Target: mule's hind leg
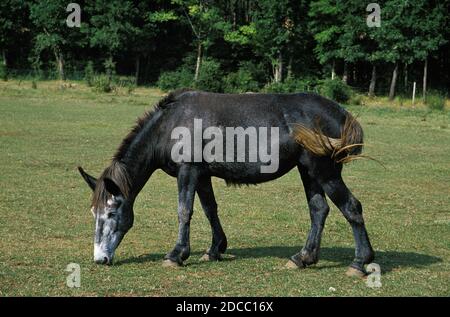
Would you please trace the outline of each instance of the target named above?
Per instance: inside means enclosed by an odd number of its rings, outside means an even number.
[[[311,228],[305,245],[300,252],[291,257],[291,261],[295,263],[297,267],[306,267],[304,266],[317,263],[319,259],[319,252],[322,233],[329,210],[329,207],[326,200],[325,194],[320,184],[313,178],[309,176],[306,168],[300,166],[298,167],[304,187],[310,213],[311,223]]]
[[[364,264],[367,264],[373,261],[374,257],[374,253],[366,230],[362,213],[362,208],[361,204],[353,195],[347,187],[341,177],[341,168],[338,168],[335,173],[326,173],[328,176],[323,177],[324,172],[319,177],[320,182],[325,192],[339,209],[350,224],[352,228],[355,241],[355,257],[352,263],[351,263],[349,272],[353,275],[357,275],[361,276],[365,273],[364,268]]]
[[[212,241],[211,246],[203,258],[210,260],[221,260],[221,254],[226,252],[227,244],[227,240],[219,219],[217,211],[217,206],[210,177],[201,178],[197,187],[197,193],[199,197],[201,204],[206,216],[210,223],[212,231]]]

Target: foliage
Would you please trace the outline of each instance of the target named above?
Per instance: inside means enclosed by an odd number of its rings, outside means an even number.
[[[28,8],[29,4],[27,2],[19,0],[2,0],[0,3],[0,47],[4,50],[12,47],[16,42],[24,40],[30,40],[24,37],[24,31],[29,25],[29,12]]]
[[[254,23],[255,27],[254,36],[254,51],[271,65],[272,71],[272,77],[276,82],[284,80],[283,70],[287,67],[283,67],[283,64],[287,64],[288,57],[292,59],[296,50],[303,52],[303,47],[306,47],[305,40],[308,36],[303,36],[307,33],[305,21],[299,13],[305,11],[307,6],[306,2],[284,0],[276,1],[268,0],[258,1],[259,9],[254,12]]]
[[[84,70],[84,79],[86,83],[89,87],[92,87],[93,85],[93,80],[95,75],[94,71],[93,62],[91,61],[89,61],[86,66]]]
[[[116,65],[116,64],[111,57],[107,59],[106,59],[104,63],[105,71],[107,76],[111,79],[116,73],[115,69]]]
[[[181,67],[174,71],[170,71],[162,73],[159,78],[157,82],[157,87],[166,92],[180,88],[188,87],[192,86],[194,76],[193,72],[186,67]]]
[[[242,45],[246,45],[250,43],[252,39],[256,34],[256,28],[254,23],[252,23],[248,25],[243,25],[238,28],[238,30],[234,30],[232,29],[227,32],[225,32],[224,36],[224,40],[231,43]]]
[[[239,70],[243,72],[249,73],[252,79],[254,79],[258,84],[258,86],[262,86],[261,84],[265,83],[270,80],[270,76],[268,76],[264,70],[266,65],[262,62],[248,61],[242,61],[239,65]]]
[[[202,63],[202,70],[198,79],[195,83],[195,88],[198,89],[213,92],[223,92],[222,86],[223,70],[222,72],[220,63],[212,59],[204,59]]]
[[[115,78],[115,85],[119,88],[125,89],[128,94],[130,94],[134,91],[136,87],[135,78],[130,76],[119,76]]]
[[[320,93],[325,96],[337,102],[344,103],[350,100],[353,93],[350,87],[344,83],[339,79],[335,79],[333,80],[329,79],[323,81],[320,85]]]
[[[243,68],[241,68],[236,72],[229,73],[224,79],[223,87],[224,93],[238,93],[251,92],[255,92],[259,90],[258,83],[253,77],[250,71]]]
[[[7,81],[8,77],[8,71],[6,66],[3,62],[3,61],[0,60],[0,79],[5,80],[3,81]]]
[[[85,8],[90,17],[90,24],[82,30],[88,35],[89,41],[91,47],[97,47],[105,50],[110,57],[125,46],[134,35],[138,32],[138,28],[132,24],[134,18],[138,13],[138,11],[131,1],[125,0],[94,0]]]
[[[300,83],[292,83],[292,78],[307,78],[323,79],[329,76],[330,67],[340,77],[346,72],[350,85],[368,88],[372,67],[376,66],[375,87],[378,93],[386,90],[392,77],[393,64],[399,64],[399,82],[419,81],[423,74],[423,64],[426,59],[429,63],[429,87],[448,89],[450,78],[446,71],[450,66],[447,56],[450,35],[449,18],[445,10],[450,4],[450,0],[435,1],[419,0],[393,0],[380,3],[382,11],[381,28],[366,26],[367,3],[356,0],[279,0],[237,0],[227,1],[181,0],[136,1],[128,0],[93,0],[82,4],[81,28],[69,28],[65,23],[67,2],[59,0],[25,1],[15,0],[0,1],[0,59],[5,59],[10,75],[34,68],[33,63],[37,61],[45,74],[56,67],[60,76],[65,78],[65,69],[82,71],[88,60],[113,60],[120,75],[135,76],[138,83],[155,84],[159,75],[168,70],[179,70],[183,57],[194,56],[188,68],[193,71],[195,80],[203,71],[203,59],[212,59],[220,64],[220,71],[228,75],[215,85],[214,90],[239,91],[254,90],[254,83],[246,83],[250,78],[269,91],[305,90]],[[244,71],[245,64],[250,67]]]
[[[435,90],[432,90],[427,93],[426,98],[426,104],[429,108],[433,110],[437,110],[441,111],[445,109],[446,95],[440,92]]]
[[[316,46],[314,50],[318,57],[319,61],[323,64],[333,60],[339,57],[339,49],[336,43],[336,39],[342,31],[342,22],[338,19],[343,16],[343,2],[336,3],[332,0],[317,0],[311,2],[308,14],[311,19],[308,26],[316,41]]]
[[[56,59],[54,65],[58,70],[60,79],[64,79],[64,64],[66,58],[75,47],[84,46],[86,40],[81,32],[72,32],[70,28],[66,26],[66,11],[67,1],[61,0],[44,0],[30,3],[30,19],[33,23],[33,27],[36,31],[34,38],[33,59],[39,59],[42,53],[46,53]]]
[[[360,106],[364,105],[364,98],[361,94],[353,93],[350,98],[349,103],[349,104],[353,105]]]
[[[93,87],[95,91],[100,92],[107,93],[112,92],[115,88],[115,87],[112,82],[110,77],[106,75],[102,74],[101,75],[97,75],[93,77]]]
[[[291,78],[287,78],[284,82],[280,83],[273,82],[265,86],[264,89],[265,92],[280,93],[286,93],[311,92],[315,92],[317,84],[318,84],[317,80],[311,78],[301,79]]]

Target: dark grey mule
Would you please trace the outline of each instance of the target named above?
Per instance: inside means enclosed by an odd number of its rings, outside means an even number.
[[[111,264],[115,250],[125,234],[133,225],[133,204],[136,197],[155,170],[160,169],[177,178],[178,190],[178,209],[179,231],[175,247],[165,256],[166,264],[180,265],[189,257],[190,251],[189,231],[195,193],[197,193],[212,230],[212,243],[207,252],[208,258],[212,260],[220,259],[220,255],[226,251],[227,240],[218,217],[217,206],[210,177],[219,177],[232,184],[255,184],[277,179],[297,166],[303,182],[311,216],[311,228],[305,245],[301,251],[291,257],[291,263],[303,268],[318,261],[321,236],[329,209],[325,195],[339,208],[352,227],[356,245],[355,254],[351,267],[358,274],[364,273],[364,265],[372,261],[374,255],[363,220],[361,204],[353,195],[342,180],[341,171],[344,163],[358,156],[362,152],[363,133],[360,125],[349,113],[336,103],[315,94],[219,94],[184,90],[171,93],[159,102],[154,111],[145,114],[122,143],[108,166],[97,180],[79,168],[81,174],[93,191],[92,208],[95,217],[96,229],[94,245],[94,258],[97,263]],[[199,162],[173,161],[172,150],[179,140],[172,138],[172,131],[178,127],[184,127],[195,136],[194,120],[202,120],[202,132],[208,127],[219,127],[225,138],[227,133],[225,127],[241,127],[245,129],[253,127],[278,128],[278,163],[274,172],[262,173],[262,168],[267,167],[268,162],[256,161],[239,161],[209,162],[203,158]],[[247,146],[244,153],[247,159],[251,154]],[[236,158],[236,142],[234,149],[232,158]],[[273,150],[273,144],[266,145]],[[202,149],[207,141],[203,140]]]

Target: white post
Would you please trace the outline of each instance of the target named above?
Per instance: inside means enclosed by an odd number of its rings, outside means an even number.
[[[416,87],[416,83],[414,80],[413,87],[412,101],[412,105],[414,106],[415,100]]]

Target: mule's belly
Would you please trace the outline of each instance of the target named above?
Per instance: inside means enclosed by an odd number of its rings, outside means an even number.
[[[281,141],[277,151],[272,153],[269,160],[267,156],[265,160],[261,161],[262,157],[259,155],[256,162],[247,161],[243,162],[212,162],[207,165],[208,172],[213,176],[221,178],[227,181],[227,183],[244,184],[255,184],[270,181],[278,178],[282,176],[298,165],[302,149],[296,142],[291,139],[287,133],[282,133],[280,139]]]
[[[199,170],[202,175],[214,176],[223,179],[228,183],[237,184],[258,184],[276,179],[286,174],[293,168],[298,165],[302,149],[296,144],[284,144],[281,148],[279,155],[266,163],[260,161],[252,162],[246,161],[242,162],[232,161],[233,162],[221,161],[203,162],[178,163],[168,160],[166,164],[160,168],[170,176],[177,177],[180,170],[183,165],[195,165]]]
[[[289,161],[281,161],[276,171],[272,172],[262,172],[261,168],[268,165],[264,165],[258,162],[253,163],[245,162],[222,163],[214,162],[208,164],[208,170],[210,175],[223,179],[228,183],[237,184],[258,184],[276,179],[284,175],[297,165],[297,160],[293,160]]]

